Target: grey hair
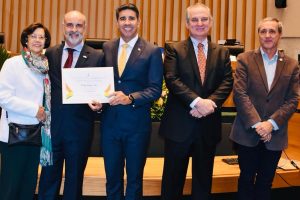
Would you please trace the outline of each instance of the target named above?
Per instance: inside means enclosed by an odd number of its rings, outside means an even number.
[[[259,32],[263,23],[268,22],[277,22],[277,28],[279,33],[281,34],[283,29],[283,27],[282,22],[281,22],[276,18],[270,17],[268,17],[263,19],[259,22],[258,27],[258,32]]]
[[[213,21],[213,18],[211,14],[211,9],[209,7],[202,3],[197,3],[193,5],[192,5],[188,7],[187,6],[186,13],[186,22],[189,23],[189,13],[192,8],[199,8],[199,7],[203,8],[207,10],[209,14],[209,17],[210,21]]]

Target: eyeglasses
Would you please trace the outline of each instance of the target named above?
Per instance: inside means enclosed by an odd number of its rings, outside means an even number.
[[[37,40],[37,39],[41,40],[45,40],[47,38],[45,36],[32,34],[28,36],[30,37],[28,38],[31,38],[33,40]]]
[[[66,25],[64,26],[70,29],[74,29],[72,28],[76,27],[76,29],[82,29],[84,26],[84,24],[78,24],[68,23],[63,24]]]
[[[263,36],[267,35],[268,32],[270,36],[273,36],[277,34],[277,31],[274,29],[261,29],[260,31],[259,29],[259,33],[258,31],[259,35]]]
[[[209,17],[202,17],[200,18],[194,17],[189,20],[189,21],[193,23],[198,23],[200,20],[203,24],[204,23],[209,21]]]

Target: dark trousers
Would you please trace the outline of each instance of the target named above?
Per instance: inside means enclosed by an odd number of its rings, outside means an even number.
[[[143,173],[147,152],[148,147],[150,139],[150,132],[135,132],[133,129],[131,132],[113,131],[102,132],[102,143],[101,143],[103,151],[106,176],[107,181],[106,186],[107,200],[142,200],[143,178]],[[127,178],[126,192],[124,197],[124,166],[126,170]]]
[[[0,142],[1,163],[0,182],[0,200],[33,200],[35,192],[37,180],[38,168],[40,151],[40,147],[36,146],[32,146],[18,145],[9,147],[6,143]]]
[[[248,147],[241,145],[237,146],[239,166],[240,168],[240,176],[238,182],[238,200],[270,200],[271,188],[274,176],[276,171],[277,165],[281,156],[281,151],[275,151],[267,150],[264,143],[260,142],[257,146],[253,147]]]
[[[78,200],[82,199],[82,191],[84,172],[86,165],[90,148],[90,140],[79,140],[71,141],[63,140],[59,142],[56,140],[52,140],[53,150],[53,165],[49,166],[43,167],[39,183],[38,198],[40,200],[56,200],[58,197],[61,185],[63,169],[65,163],[65,177],[63,197],[64,200]]]
[[[182,195],[189,161],[189,157],[192,156],[192,200],[209,200],[211,197],[212,177],[214,160],[216,145],[207,145],[203,139],[200,137],[198,138],[194,138],[184,142],[175,142],[169,139],[165,139],[165,152],[163,173],[162,182],[162,189],[161,194],[162,200],[178,200],[182,199]]]

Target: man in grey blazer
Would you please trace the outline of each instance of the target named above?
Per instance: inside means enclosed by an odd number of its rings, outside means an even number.
[[[87,104],[62,104],[62,89],[61,72],[63,67],[79,68],[84,67],[96,67],[102,65],[103,57],[102,53],[86,45],[83,40],[86,28],[86,18],[80,11],[71,11],[65,14],[63,24],[65,41],[64,43],[50,48],[46,50],[46,55],[49,61],[49,72],[51,83],[51,128],[53,152],[53,166],[42,167],[42,170],[39,184],[38,197],[41,200],[56,200],[59,194],[64,164],[65,164],[65,181],[64,186],[63,199],[68,200],[77,200],[82,199],[82,188],[84,172],[86,165],[91,144],[94,121],[94,113]],[[69,50],[72,51],[71,57]]]
[[[186,40],[170,45],[166,45],[164,65],[164,74],[167,87],[169,90],[168,98],[160,129],[160,134],[164,137],[165,143],[165,150],[163,175],[162,184],[162,199],[167,200],[177,200],[181,199],[190,155],[192,159],[192,200],[209,200],[211,195],[212,176],[215,152],[217,143],[221,140],[221,108],[223,103],[231,92],[233,82],[230,58],[228,50],[216,44],[210,42],[207,38],[213,20],[209,9],[206,5],[198,3],[187,8],[186,25],[191,36]],[[201,73],[204,67],[204,74]]]
[[[266,18],[259,22],[258,29],[258,33],[260,45],[258,49],[240,54],[237,59],[237,66],[233,91],[235,104],[237,109],[237,114],[231,132],[230,137],[237,145],[237,149],[239,165],[241,171],[238,183],[238,200],[269,200],[271,187],[277,166],[283,149],[287,148],[288,140],[287,131],[288,125],[288,121],[297,108],[298,102],[299,76],[299,70],[297,61],[287,56],[277,48],[282,34],[282,25],[276,18]]]

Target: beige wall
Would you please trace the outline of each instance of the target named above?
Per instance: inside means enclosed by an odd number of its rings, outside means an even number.
[[[297,55],[300,54],[300,10],[299,12],[300,5],[300,1],[298,0],[287,0],[287,8],[283,8],[279,9],[275,7],[274,0],[268,0],[268,4],[274,4],[274,6],[269,6],[267,11],[268,15],[268,16],[277,17],[283,24],[283,36],[280,44],[280,48],[284,49],[287,55],[288,55],[296,59],[298,59]]]
[[[75,9],[82,11],[87,16],[89,25],[87,32],[87,37],[92,38],[103,38],[110,39],[116,37],[118,34],[116,29],[114,11],[117,6],[126,2],[131,2],[136,4],[141,12],[141,19],[142,23],[140,28],[139,35],[151,42],[163,46],[166,41],[176,41],[185,39],[188,35],[185,26],[185,11],[186,7],[197,2],[203,2],[211,8],[214,19],[214,25],[211,33],[213,41],[229,38],[236,38],[244,44],[246,49],[251,49],[257,46],[255,31],[255,26],[256,22],[266,15],[267,6],[267,0],[50,0],[0,0],[0,30],[6,33],[6,48],[14,52],[19,52],[21,48],[19,38],[22,30],[31,23],[37,21],[44,23],[50,30],[52,37],[52,45],[62,42],[62,21],[64,13],[70,10]]]
[[[118,36],[115,21],[114,11],[116,7],[123,3],[130,2],[135,3],[140,10],[141,24],[139,35],[151,42],[163,46],[166,41],[176,41],[185,39],[188,35],[185,26],[185,11],[186,7],[197,2],[202,2],[211,8],[213,14],[214,22],[211,33],[213,41],[229,38],[235,38],[245,45],[245,49],[248,50],[258,47],[256,28],[258,21],[267,16],[275,16],[284,22],[284,37],[280,45],[289,55],[295,58],[300,48],[299,40],[300,32],[299,21],[300,15],[297,9],[300,7],[300,0],[287,0],[288,7],[284,9],[276,9],[274,0],[0,0],[0,31],[5,32],[6,38],[5,47],[14,52],[19,52],[21,48],[19,40],[21,32],[28,24],[38,21],[44,23],[50,30],[52,37],[52,45],[58,44],[63,40],[62,31],[62,22],[64,13],[70,10],[75,9],[79,10],[87,16],[88,20],[88,28],[86,37],[93,38],[101,38],[110,39]]]

